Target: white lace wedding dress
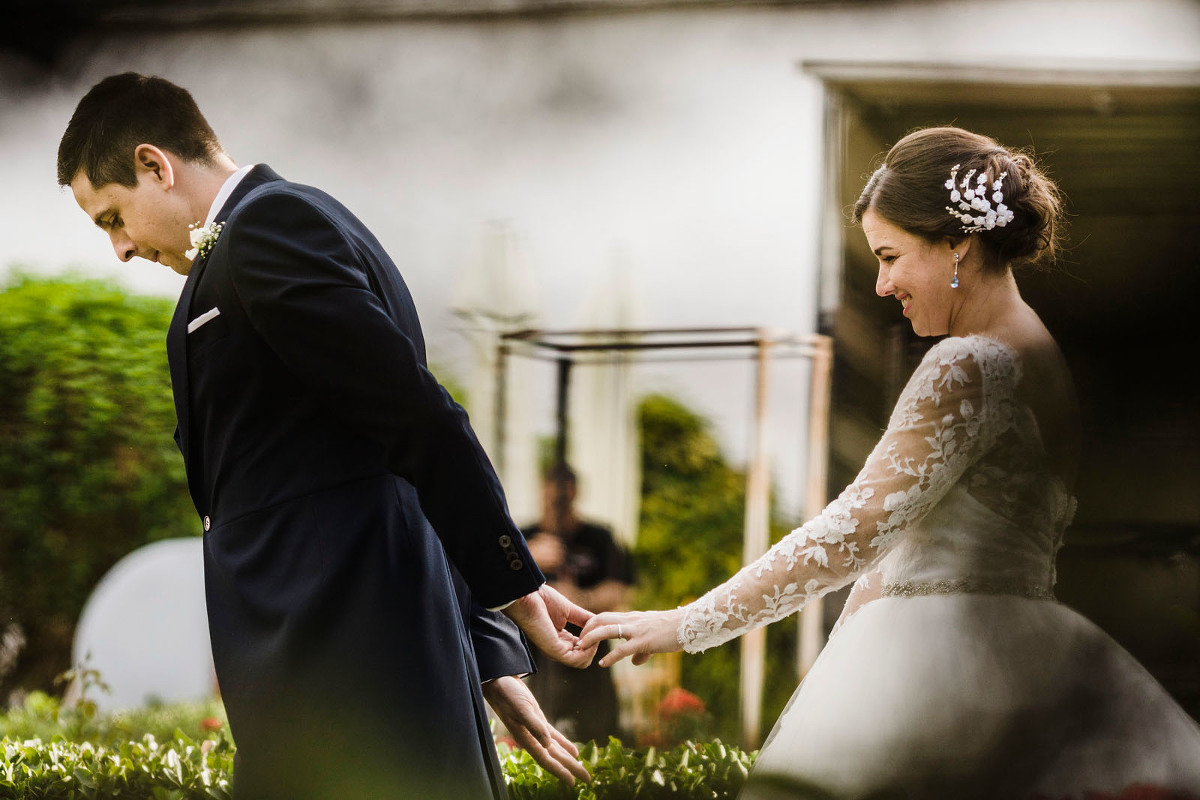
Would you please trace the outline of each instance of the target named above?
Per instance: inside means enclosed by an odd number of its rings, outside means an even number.
[[[809,600],[857,580],[842,618],[819,658],[791,700],[759,756],[745,797],[811,797],[1082,798],[1087,792],[1116,793],[1137,783],[1200,795],[1200,728],[1126,651],[1089,621],[1053,600],[1055,555],[1074,510],[1074,498],[1051,471],[1035,416],[1018,398],[1022,367],[1016,350],[996,340],[975,336],[945,339],[932,348],[910,380],[877,447],[856,480],[821,513],[724,584],[688,606],[678,634],[685,651],[698,652],[794,612]],[[820,787],[832,795],[801,793],[804,786]]]

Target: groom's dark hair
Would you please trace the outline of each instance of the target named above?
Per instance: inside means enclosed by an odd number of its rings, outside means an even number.
[[[190,162],[209,164],[222,149],[219,141],[188,91],[162,78],[129,72],[107,77],[95,85],[79,102],[59,145],[57,167],[58,184],[68,186],[81,169],[95,188],[114,183],[133,188],[137,181],[134,165],[134,151],[139,144],[151,144]]]

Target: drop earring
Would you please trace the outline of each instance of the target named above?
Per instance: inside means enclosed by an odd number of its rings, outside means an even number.
[[[954,261],[955,259],[954,272],[950,284],[952,288],[957,289],[959,286],[958,270],[959,262],[959,254],[954,252]]]

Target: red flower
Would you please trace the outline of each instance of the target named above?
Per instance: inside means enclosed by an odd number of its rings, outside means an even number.
[[[705,713],[706,707],[702,700],[694,694],[680,687],[672,687],[659,704],[658,711],[663,718],[669,719],[686,714],[700,715]]]
[[[653,730],[640,734],[637,738],[637,747],[642,748],[650,747],[663,748],[668,747],[669,743],[664,735],[659,730]]]
[[[223,726],[222,722],[218,719],[214,717],[208,717],[201,720],[200,725],[201,730],[205,732],[210,732],[220,730]]]

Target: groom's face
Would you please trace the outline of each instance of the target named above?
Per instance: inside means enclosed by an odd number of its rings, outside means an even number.
[[[171,196],[169,186],[165,187],[160,175],[150,170],[137,169],[137,184],[131,188],[113,182],[96,188],[82,170],[71,181],[71,188],[77,202],[95,223],[108,234],[117,257],[126,262],[137,256],[164,265],[182,275],[188,275],[192,262],[183,254],[191,247],[186,222],[179,219],[178,206]]]

